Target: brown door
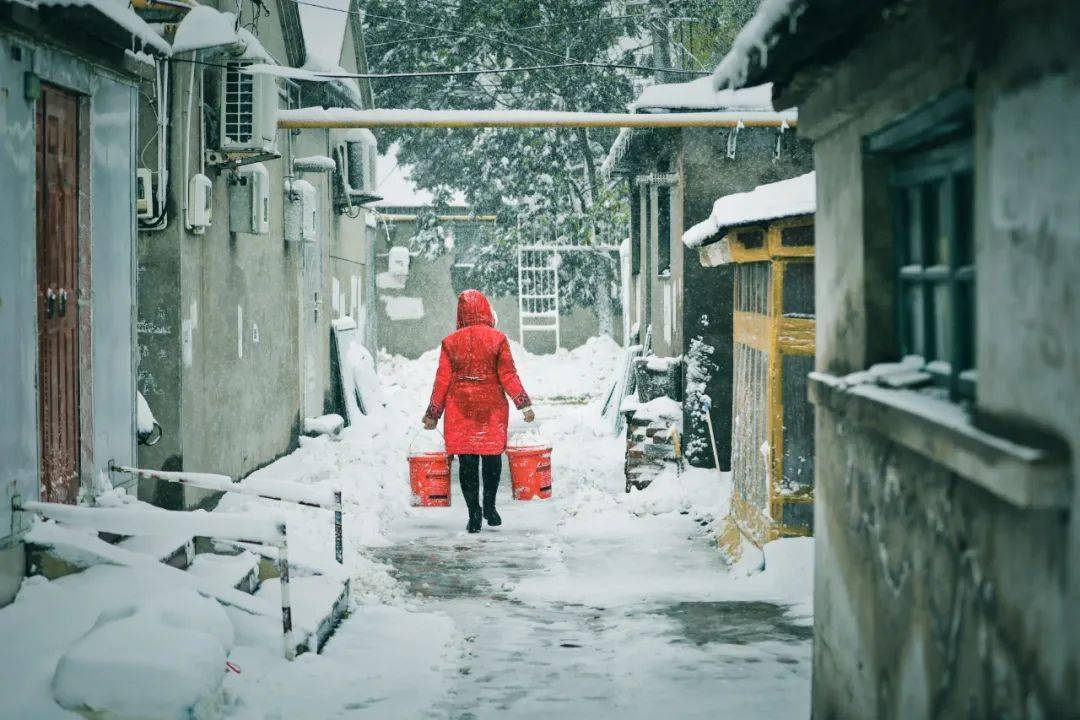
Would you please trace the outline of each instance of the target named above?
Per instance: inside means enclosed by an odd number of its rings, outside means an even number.
[[[52,87],[44,86],[36,108],[37,202],[37,273],[39,352],[39,406],[41,441],[41,486],[43,499],[52,502],[75,503],[79,486],[78,327],[77,319],[78,221],[78,102],[75,96]]]

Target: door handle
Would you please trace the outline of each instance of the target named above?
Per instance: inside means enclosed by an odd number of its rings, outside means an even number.
[[[59,292],[59,315],[62,317],[66,316],[66,310],[68,298],[68,290],[61,288]]]
[[[55,316],[57,293],[50,287],[46,292],[45,297],[46,301],[45,312],[46,319],[51,319]]]

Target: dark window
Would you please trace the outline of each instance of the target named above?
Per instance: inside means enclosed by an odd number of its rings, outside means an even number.
[[[765,233],[761,230],[748,230],[737,233],[737,241],[746,249],[758,249],[764,246]]]
[[[631,273],[636,274],[640,273],[640,264],[641,256],[640,243],[641,221],[641,197],[639,188],[635,187],[631,184],[630,199],[630,238],[631,260]]]
[[[808,224],[783,228],[781,231],[781,245],[785,247],[805,247],[814,245],[814,224]]]
[[[896,301],[900,345],[903,354],[922,356],[926,361],[928,370],[939,383],[948,387],[952,398],[972,397],[974,389],[974,282],[972,141],[969,133],[927,149],[912,149],[893,156],[890,175],[897,260]]]
[[[658,259],[657,274],[663,274],[668,273],[671,265],[671,234],[670,223],[671,219],[670,204],[671,188],[665,185],[660,185],[657,189],[658,250]]]

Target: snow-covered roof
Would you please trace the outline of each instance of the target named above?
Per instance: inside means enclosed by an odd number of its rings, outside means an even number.
[[[198,5],[188,12],[179,24],[174,36],[172,48],[174,53],[186,52],[238,45],[244,48],[242,57],[246,59],[257,60],[270,64],[276,64],[276,60],[262,45],[256,36],[243,27],[236,31],[236,15],[230,12],[220,12],[207,5]]]
[[[814,213],[816,209],[816,196],[815,173],[811,172],[794,178],[759,186],[750,192],[727,195],[716,200],[709,218],[689,228],[683,235],[683,242],[687,247],[696,248],[726,228],[789,217]]]
[[[755,87],[737,90],[724,89],[720,90],[715,88],[711,77],[703,77],[689,82],[652,85],[644,88],[641,94],[629,107],[634,111],[663,110],[772,111],[771,84],[766,84]]]
[[[341,71],[340,64],[348,16],[350,0],[320,0],[317,5],[300,4],[298,8],[306,54],[305,69],[331,72]]]
[[[36,6],[41,7],[63,8],[68,7],[84,7],[94,9],[110,21],[127,32],[145,48],[166,56],[171,54],[170,46],[152,27],[134,12],[127,0],[38,0]]]
[[[751,54],[755,52],[759,53],[757,60],[763,68],[768,64],[768,50],[775,45],[782,23],[787,23],[787,30],[791,32],[808,5],[808,0],[762,0],[755,14],[737,35],[731,49],[720,62],[713,74],[712,81],[715,88],[740,88],[746,83],[750,70]]]

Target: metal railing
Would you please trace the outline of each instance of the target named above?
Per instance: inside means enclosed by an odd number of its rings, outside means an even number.
[[[330,497],[302,485],[281,481],[246,481],[242,483],[234,482],[229,476],[216,474],[167,471],[137,468],[109,463],[110,472],[126,473],[141,478],[160,480],[213,491],[233,493],[329,510],[333,513],[333,526],[335,545],[335,558],[338,564],[343,564],[343,512],[342,493],[340,489],[332,490]]]

